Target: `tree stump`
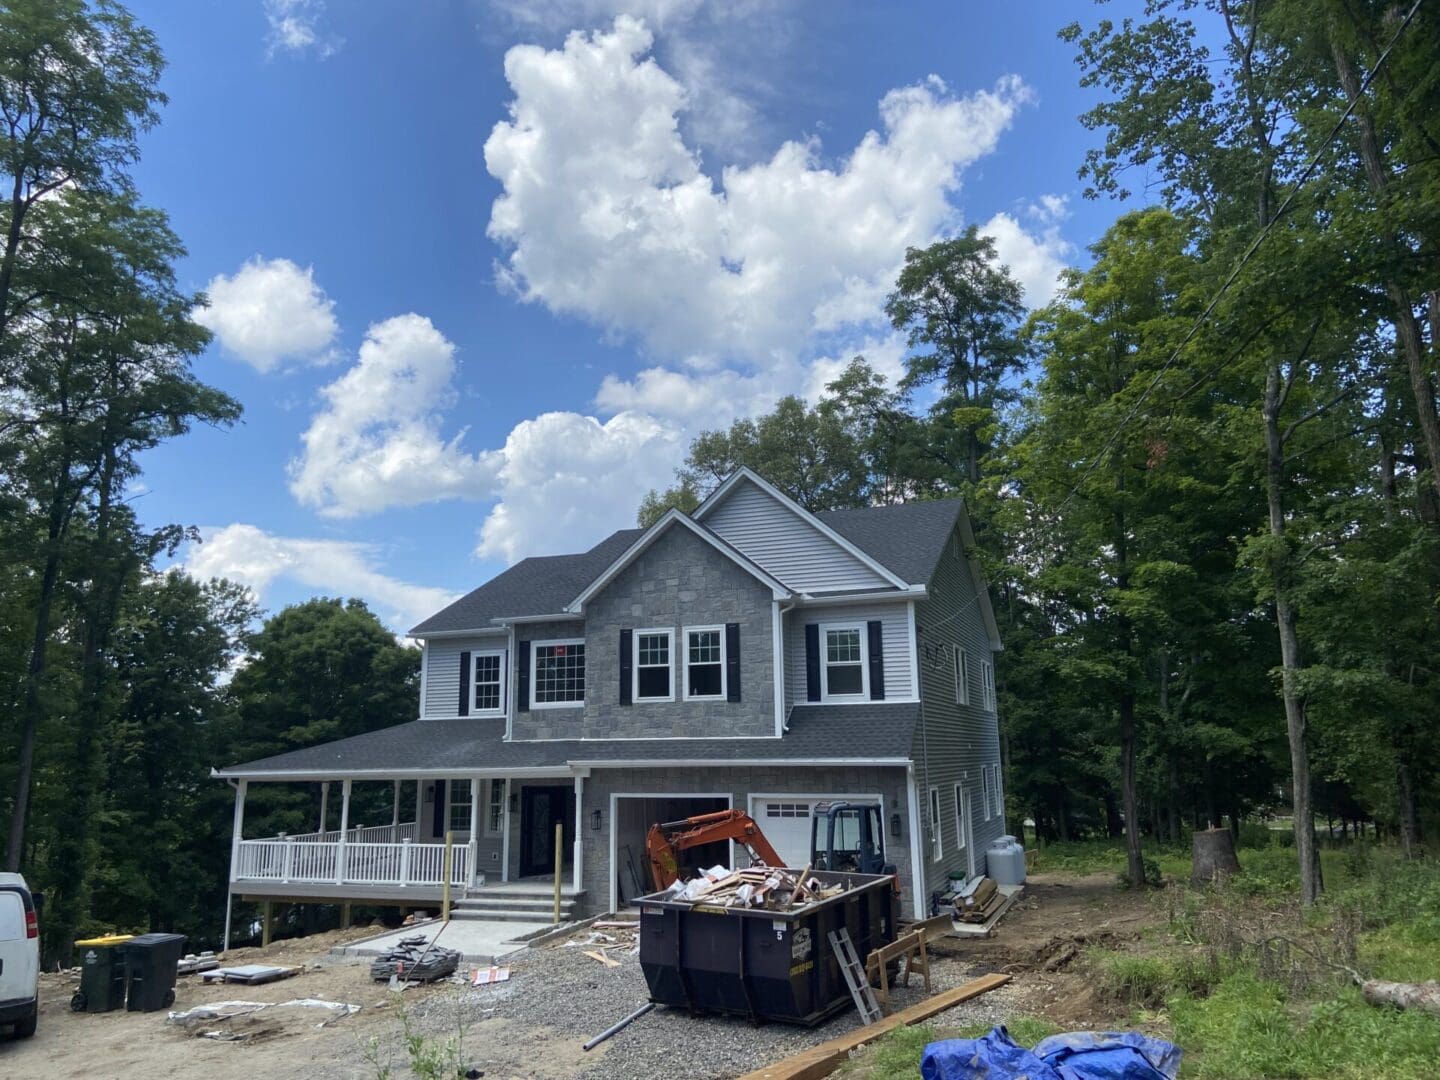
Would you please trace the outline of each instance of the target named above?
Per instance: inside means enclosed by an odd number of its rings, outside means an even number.
[[[1192,847],[1192,869],[1191,884],[1195,887],[1204,887],[1219,883],[1241,869],[1236,855],[1233,836],[1229,829],[1223,827],[1193,832]]]

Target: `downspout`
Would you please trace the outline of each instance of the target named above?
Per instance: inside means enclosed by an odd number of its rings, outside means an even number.
[[[791,601],[788,605],[775,601],[774,630],[774,661],[777,667],[775,683],[776,736],[780,737],[788,733],[790,713],[785,709],[785,688],[787,680],[785,657],[783,620],[785,615],[794,609],[798,601]]]

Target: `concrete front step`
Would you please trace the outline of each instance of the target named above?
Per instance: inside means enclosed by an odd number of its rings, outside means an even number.
[[[549,922],[553,916],[554,904],[553,895],[543,895],[537,891],[516,892],[508,890],[490,895],[474,894],[458,900],[452,905],[452,918],[460,919],[532,922]],[[583,893],[561,895],[561,917],[564,922],[574,920],[583,899]]]

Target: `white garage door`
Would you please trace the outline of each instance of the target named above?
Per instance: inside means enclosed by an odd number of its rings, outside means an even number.
[[[861,802],[877,801],[872,797],[796,795],[751,797],[751,813],[772,845],[783,858],[786,866],[803,869],[810,861],[812,809],[817,803],[838,801]]]

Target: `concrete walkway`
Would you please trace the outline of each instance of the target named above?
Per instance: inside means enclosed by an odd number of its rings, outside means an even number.
[[[538,923],[471,920],[451,920],[439,937],[438,946],[459,950],[466,962],[488,964],[526,947],[526,942],[517,939],[550,928],[550,923]],[[397,945],[405,938],[421,934],[432,942],[445,924],[435,920],[354,942],[331,950],[332,957],[366,962]]]

